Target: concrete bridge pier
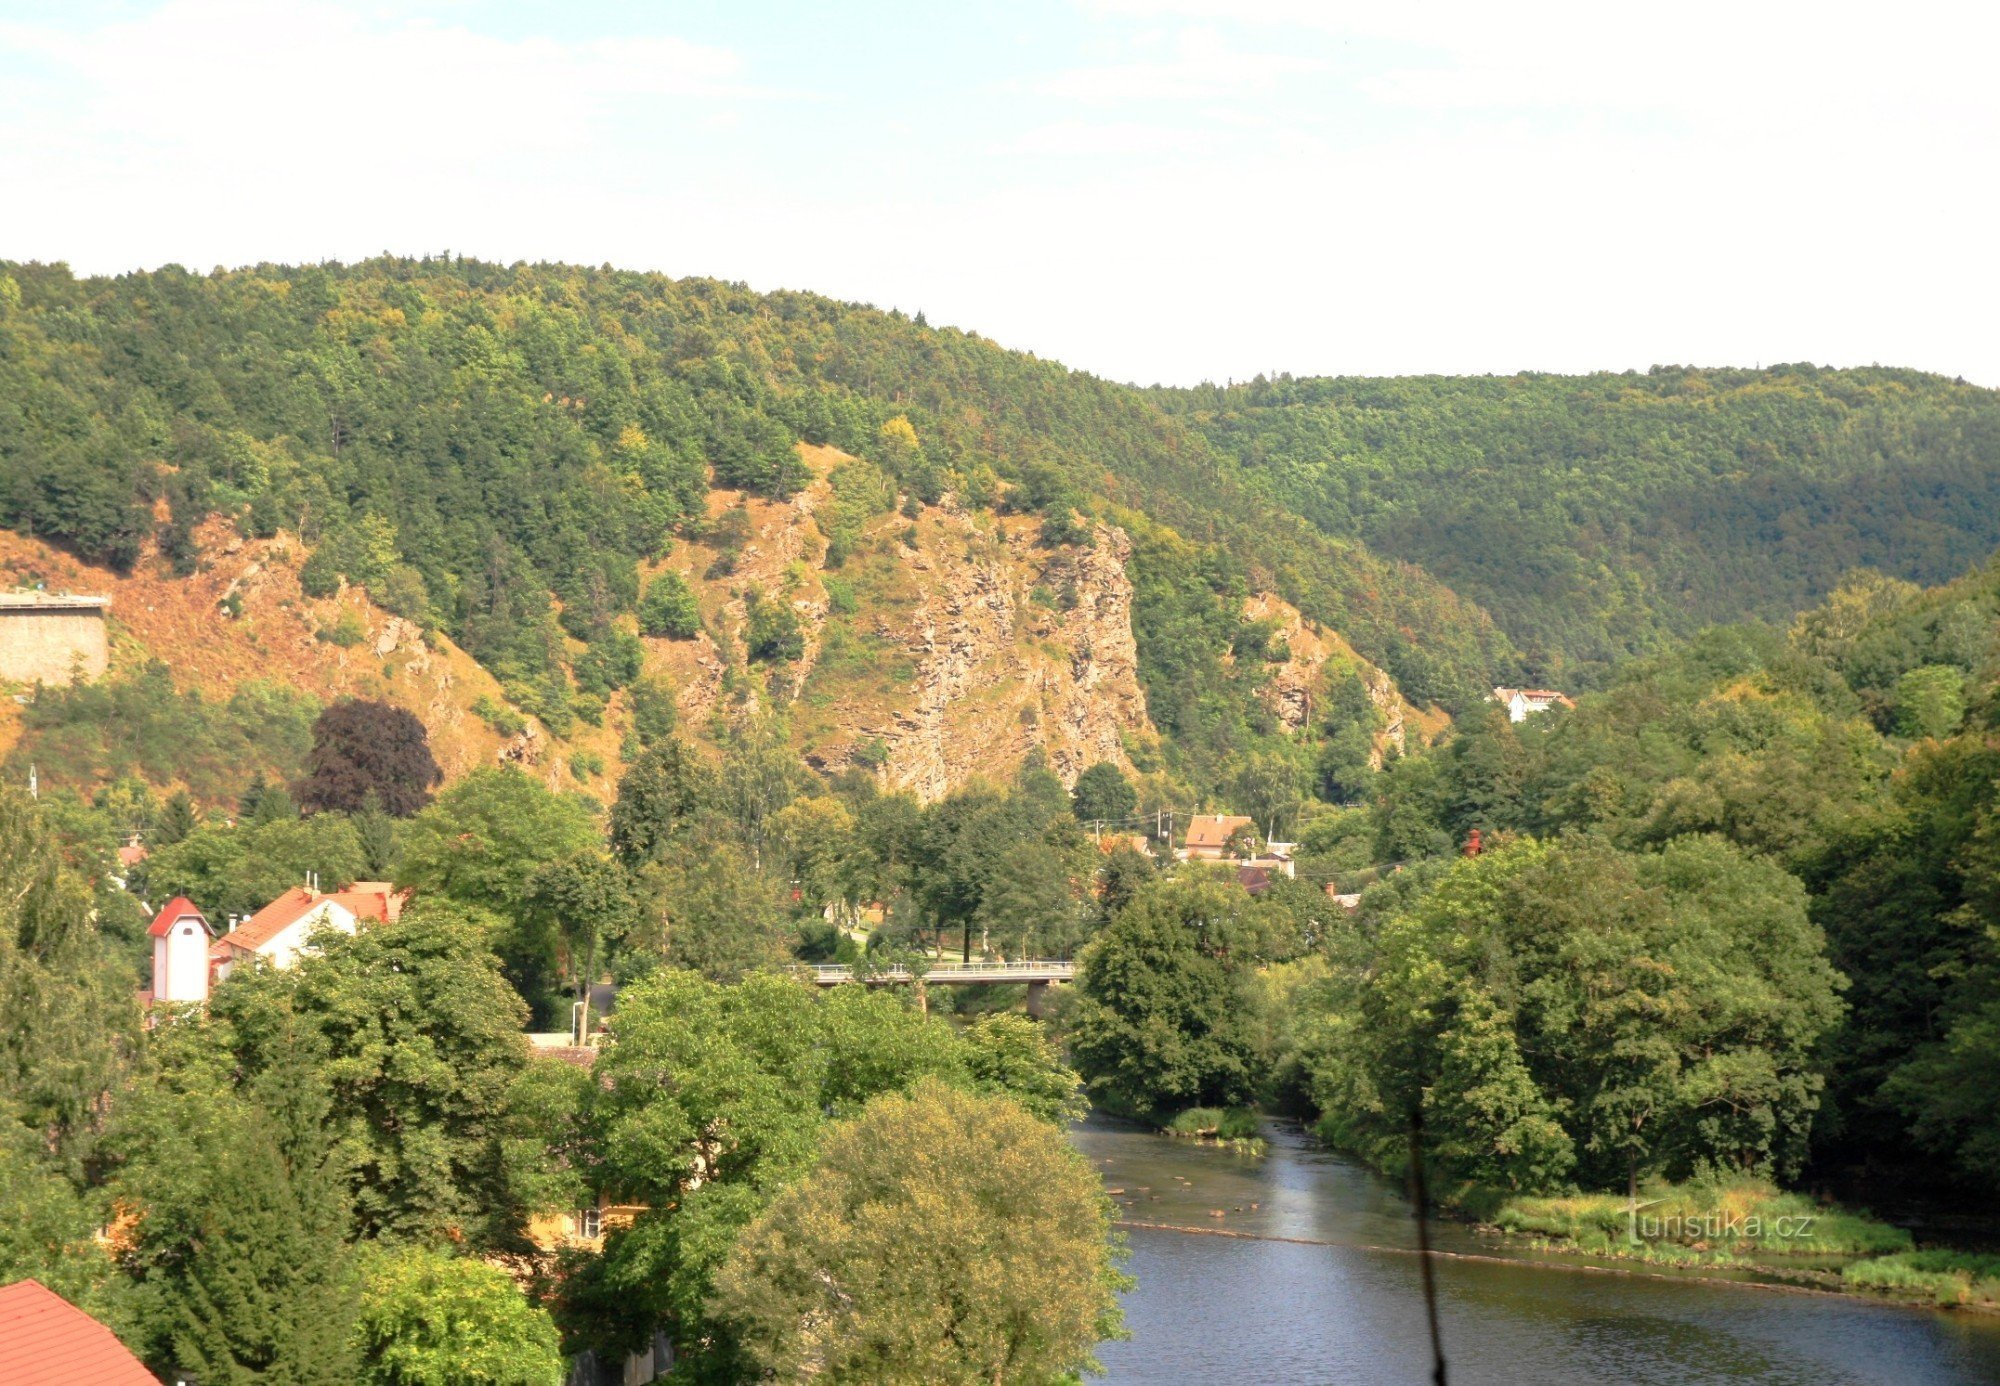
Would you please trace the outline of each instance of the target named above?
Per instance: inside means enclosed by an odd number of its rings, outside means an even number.
[[[1038,1020],[1043,1017],[1047,1001],[1047,994],[1052,983],[1044,979],[1027,982],[1025,1006],[1027,1015]]]

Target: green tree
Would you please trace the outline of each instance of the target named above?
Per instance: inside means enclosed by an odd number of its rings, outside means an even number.
[[[972,1042],[888,992],[848,986],[823,995],[796,979],[764,973],[725,987],[685,971],[668,969],[622,990],[614,1024],[618,1043],[603,1050],[586,1096],[585,1137],[576,1159],[600,1188],[646,1207],[630,1228],[610,1231],[601,1260],[578,1265],[564,1287],[561,1314],[569,1326],[588,1324],[595,1342],[613,1350],[635,1344],[666,1318],[691,1380],[740,1380],[751,1371],[727,1322],[713,1318],[710,1301],[714,1272],[770,1200],[811,1166],[826,1120],[856,1114],[871,1098],[933,1076],[972,1090],[1003,1091],[1055,1116],[1076,1086],[1045,1045],[1037,1049],[1009,1029],[990,1030]]]
[[[1956,730],[1965,713],[1965,673],[1960,668],[1950,665],[1926,665],[1903,674],[1895,685],[1895,727],[1900,735],[1913,738],[1942,738]]]
[[[179,842],[158,851],[146,862],[147,885],[161,899],[185,894],[219,923],[231,915],[248,915],[315,875],[327,890],[364,877],[370,863],[354,821],[337,814],[322,814],[303,819],[295,816],[233,827],[203,826]],[[271,790],[260,801],[268,804],[283,791]]]
[[[363,1283],[357,1323],[361,1368],[357,1380],[381,1386],[558,1386],[565,1375],[555,1327],[545,1310],[531,1303],[504,1270],[475,1260],[414,1246],[375,1251],[363,1261]]]
[[[781,905],[776,884],[754,868],[740,850],[725,841],[706,845],[689,860],[652,867],[648,874],[665,962],[720,981],[734,980],[750,972],[784,965],[789,959],[790,928]]]
[[[918,1085],[911,1094],[878,1096],[856,1120],[832,1131],[812,1172],[781,1196],[742,1237],[716,1278],[714,1312],[738,1325],[746,1353],[766,1372],[782,1379],[812,1377],[832,1382],[925,1382],[1058,1381],[1094,1367],[1093,1346],[1119,1330],[1118,1275],[1109,1242],[1110,1207],[1095,1173],[1059,1132],[1008,1101],[961,1093],[932,1080]],[[927,1235],[912,1241],[909,1227],[923,1221]]]
[[[1080,774],[1074,785],[1072,805],[1076,817],[1085,822],[1116,822],[1130,818],[1136,810],[1137,794],[1123,772],[1115,763],[1106,761],[1091,765]]]
[[[131,1257],[139,1278],[132,1333],[150,1366],[184,1371],[205,1382],[353,1382],[355,1289],[345,1192],[322,1128],[327,1095],[312,1071],[284,1064],[237,1092],[208,1083],[167,1096],[146,1137],[138,1142],[121,1187],[142,1212]]]
[[[1421,1107],[1448,1175],[1522,1188],[1548,1188],[1573,1173],[1586,1187],[1627,1189],[1653,1173],[1678,1177],[1713,1167],[1785,1176],[1799,1169],[1821,1085],[1813,1051],[1840,1015],[1839,984],[1794,878],[1717,837],[1678,840],[1657,854],[1625,853],[1597,839],[1507,845],[1451,866],[1382,924],[1365,985],[1353,993],[1360,1017],[1315,1083],[1339,1133],[1377,1158],[1400,1148],[1408,1115]]]
[[[305,1067],[324,1075],[331,1105],[326,1120],[351,1189],[354,1218],[366,1235],[413,1238],[467,1235],[476,1246],[496,1245],[522,1214],[501,1153],[510,1091],[529,1061],[522,1033],[529,1013],[486,947],[493,921],[453,902],[422,898],[396,921],[329,939],[319,953],[286,970],[257,970],[216,989],[210,1010],[226,1027],[225,1042],[246,1071],[260,1074]]]
[[[664,860],[672,845],[718,794],[714,775],[683,742],[669,738],[647,749],[628,769],[619,782],[617,796],[609,816],[609,840],[613,851],[628,867],[636,869],[648,863]]]
[[[746,596],[746,620],[743,637],[748,656],[752,661],[768,663],[793,662],[801,658],[804,651],[803,631],[792,603],[781,597],[772,597],[753,589]]]
[[[1198,1104],[1226,1106],[1248,1102],[1255,1090],[1255,1057],[1243,984],[1265,948],[1268,910],[1238,888],[1197,877],[1176,877],[1149,885],[1083,950],[1069,1046],[1094,1099],[1111,1110],[1157,1120]]]
[[[538,868],[596,845],[599,831],[589,802],[577,796],[552,792],[523,772],[511,766],[476,770],[448,789],[406,825],[398,882],[508,914],[518,914],[529,901],[529,880]]]
[[[674,569],[664,570],[647,585],[638,613],[641,630],[648,636],[680,640],[693,638],[701,629],[701,618],[695,595],[683,575]]]

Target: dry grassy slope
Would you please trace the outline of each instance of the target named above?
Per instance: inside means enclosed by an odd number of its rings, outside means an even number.
[[[1428,744],[1450,725],[1449,715],[1435,706],[1421,710],[1407,700],[1390,675],[1355,652],[1341,635],[1305,618],[1294,606],[1274,594],[1263,592],[1246,599],[1243,615],[1248,621],[1274,620],[1289,652],[1287,660],[1273,667],[1262,692],[1267,705],[1283,726],[1296,732],[1310,718],[1310,699],[1321,687],[1329,663],[1357,669],[1384,724],[1376,735],[1373,759],[1378,768],[1388,749],[1400,753],[1410,744]]]
[[[871,764],[883,785],[933,800],[976,777],[1004,780],[1037,748],[1066,783],[1100,759],[1129,766],[1128,747],[1157,740],[1138,679],[1126,533],[1100,524],[1090,549],[1044,549],[1037,519],[964,509],[949,497],[909,518],[895,510],[873,517],[847,563],[830,573],[816,512],[830,500],[829,474],[846,456],[830,448],[801,447],[813,480],[786,503],[719,489],[709,496],[711,515],[743,507],[750,533],[729,575],[707,577],[719,553],[707,543],[679,543],[661,565],[684,572],[698,597],[706,630],[691,641],[646,640],[646,671],[673,684],[684,730],[716,751],[733,721],[764,710],[779,713],[797,751],[824,771]],[[507,741],[469,710],[481,697],[506,705],[498,682],[455,644],[375,607],[360,588],[320,601],[302,595],[295,574],[304,552],[295,539],[244,540],[229,523],[214,520],[200,530],[200,571],[177,579],[150,553],[127,577],[84,564],[43,544],[0,530],[0,585],[28,581],[112,596],[113,671],[153,657],[167,661],[179,685],[222,697],[246,680],[277,680],[328,701],[343,694],[385,699],[408,707],[426,724],[436,757],[450,779],[501,760],[522,764],[554,787],[576,786],[570,766],[582,752],[606,767],[580,786],[607,799],[622,769],[620,750],[630,720],[626,694],[614,695],[601,728],[579,724],[569,739],[553,738],[531,717],[525,735]],[[1296,728],[1329,659],[1357,665],[1391,725],[1377,747],[1398,744],[1405,730],[1435,736],[1444,714],[1410,708],[1387,675],[1270,594],[1250,600],[1246,615],[1278,617],[1292,656],[1274,671],[1266,694],[1280,720]],[[792,603],[805,634],[803,658],[776,672],[749,662],[742,638],[751,588]],[[349,612],[365,637],[346,649],[316,638]],[[18,708],[0,699],[0,756],[18,736]],[[222,603],[233,592],[241,608],[232,618]]]
[[[826,771],[876,762],[882,784],[934,800],[973,777],[1006,778],[1037,747],[1067,782],[1099,759],[1127,764],[1127,737],[1156,738],[1140,689],[1130,621],[1131,588],[1123,567],[1130,545],[1122,531],[1104,526],[1087,552],[1041,549],[1037,520],[960,509],[949,497],[911,519],[893,511],[874,517],[855,553],[833,574],[824,569],[826,543],[812,517],[829,496],[828,475],[844,456],[833,449],[805,447],[813,482],[786,504],[720,491],[710,496],[713,514],[741,504],[748,513],[751,535],[729,576],[707,578],[717,552],[703,543],[678,546],[666,564],[684,573],[698,593],[708,632],[690,642],[649,640],[648,670],[674,681],[684,726],[712,740],[734,715],[768,706],[782,712],[796,748]],[[769,672],[748,663],[742,641],[747,592],[752,588],[792,602],[805,632],[805,656],[789,669]],[[834,588],[852,594],[851,610],[835,611]]]
[[[521,762],[558,784],[568,771],[566,748],[548,743],[538,730],[507,742],[468,710],[481,696],[505,703],[496,681],[442,634],[425,638],[415,625],[373,606],[359,588],[317,601],[301,593],[295,571],[304,551],[294,539],[244,540],[227,521],[211,521],[199,531],[200,567],[191,577],[176,577],[150,552],[127,576],[89,565],[30,538],[0,530],[0,586],[40,581],[52,588],[110,595],[113,673],[155,657],[169,664],[177,685],[220,698],[250,679],[280,682],[328,701],[346,694],[380,699],[406,706],[425,723],[439,765],[452,778],[504,758]],[[316,638],[345,613],[354,615],[365,637],[346,648]],[[10,698],[0,729],[0,755],[19,737],[18,711]],[[233,592],[241,609],[233,618],[222,605]]]

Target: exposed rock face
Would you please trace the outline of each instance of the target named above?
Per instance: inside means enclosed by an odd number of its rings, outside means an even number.
[[[826,476],[844,457],[828,449],[806,448],[814,481],[786,504],[715,492],[711,510],[743,509],[750,530],[727,573],[709,579],[716,553],[708,544],[687,544],[669,560],[697,591],[708,630],[691,641],[649,641],[648,669],[674,681],[682,725],[698,735],[711,730],[716,718],[755,714],[770,702],[786,713],[798,750],[822,771],[861,765],[875,769],[884,786],[934,801],[975,776],[1005,780],[1037,749],[1066,784],[1100,759],[1126,765],[1125,736],[1155,737],[1138,681],[1126,534],[1100,525],[1089,548],[1043,549],[1038,520],[966,511],[952,501],[874,517],[866,532],[866,553],[833,576],[850,588],[866,587],[868,599],[841,619],[840,639],[864,648],[838,668],[821,668],[834,613],[816,514],[831,496]],[[742,638],[751,588],[792,606],[805,636],[802,658],[770,672],[750,664]]]
[[[1131,551],[1128,536],[1111,526],[1097,526],[1092,547],[1053,554],[1035,548],[1039,525],[1005,528],[987,553],[915,553],[909,563],[925,577],[925,602],[912,630],[911,648],[919,662],[907,702],[877,734],[889,752],[883,774],[888,785],[931,801],[976,775],[1003,776],[1038,747],[1066,785],[1098,760],[1128,765],[1122,734],[1154,735],[1137,679],[1137,657],[1131,629],[1132,589],[1123,564]],[[1056,607],[1040,605],[1034,593],[1051,589],[1046,578],[1060,582]]]
[[[1328,662],[1341,663],[1357,671],[1380,718],[1370,761],[1378,770],[1387,751],[1404,752],[1408,734],[1427,734],[1430,723],[1443,718],[1441,713],[1422,714],[1405,700],[1391,676],[1356,653],[1340,635],[1305,619],[1294,606],[1269,592],[1256,594],[1246,601],[1243,616],[1250,621],[1274,620],[1289,652],[1285,661],[1272,667],[1261,696],[1286,730],[1297,731],[1306,726],[1312,715],[1313,700],[1321,694]]]

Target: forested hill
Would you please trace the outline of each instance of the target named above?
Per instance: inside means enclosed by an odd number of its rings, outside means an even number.
[[[1036,513],[1056,546],[1080,537],[1077,512],[1122,524],[1133,536],[1134,631],[1154,721],[1172,738],[1239,750],[1252,730],[1228,675],[1247,594],[1271,588],[1392,672],[1413,699],[1466,704],[1511,657],[1488,617],[1416,567],[1379,560],[1358,541],[1323,534],[1248,487],[1202,436],[1134,391],[923,321],[799,293],[758,294],[726,283],[569,267],[385,258],[353,266],[263,267],[198,276],[176,268],[109,279],[77,279],[61,266],[0,264],[0,525],[56,542],[88,561],[127,566],[154,540],[170,562],[195,565],[194,526],[215,512],[235,516],[251,536],[292,533],[312,547],[318,584],[343,575],[395,612],[439,626],[497,675],[521,707],[562,722],[583,668],[597,685],[640,594],[641,565],[700,533],[711,485],[781,499],[809,481],[796,444],[831,445],[888,473],[908,508],[954,493],[968,507]]]
[[[1268,379],[1227,388],[1151,391],[1151,397],[1255,472],[1267,492],[1333,535],[1360,538],[1378,553],[1417,564],[1490,611],[1519,649],[1537,681],[1589,687],[1621,656],[1655,651],[1707,624],[1761,618],[1782,621],[1829,593],[1845,572],[1862,566],[1930,585],[1956,576],[2000,546],[2000,394],[1931,375],[1892,369],[1830,370],[1784,365],[1761,371],[1657,368],[1644,375]]]

